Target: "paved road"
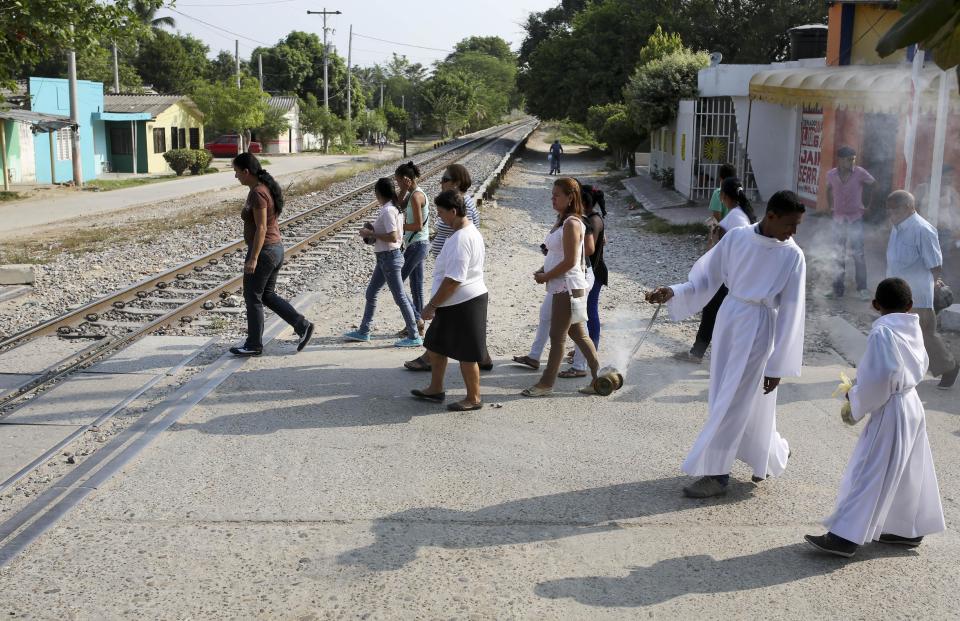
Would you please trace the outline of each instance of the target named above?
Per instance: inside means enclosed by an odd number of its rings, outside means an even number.
[[[50,196],[0,204],[0,238],[19,236],[32,229],[80,217],[117,211],[140,205],[180,198],[198,193],[222,190],[236,190],[238,185],[230,171],[196,177],[190,176],[175,180],[105,192],[82,192],[70,193],[51,199]],[[297,174],[354,160],[365,161],[372,159],[396,159],[401,152],[396,148],[389,148],[381,152],[376,151],[362,156],[305,154],[290,156],[267,155],[271,162],[266,168],[279,179],[287,179]]]

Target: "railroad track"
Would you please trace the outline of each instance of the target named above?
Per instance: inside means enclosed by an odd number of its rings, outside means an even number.
[[[240,308],[223,306],[223,302],[241,291],[245,243],[239,240],[18,333],[0,342],[0,353],[5,355],[39,337],[57,335],[63,338],[93,339],[92,344],[56,362],[0,397],[0,410],[8,411],[28,397],[95,363],[146,335],[178,325],[190,325],[203,312],[240,312]],[[297,261],[322,261],[331,251],[322,246],[322,240],[333,236],[347,225],[368,217],[377,205],[369,199],[374,183],[365,184],[280,222],[285,248],[285,265]],[[423,178],[436,174],[449,165],[511,133],[534,122],[526,120],[485,131],[463,143],[417,162],[423,171]]]

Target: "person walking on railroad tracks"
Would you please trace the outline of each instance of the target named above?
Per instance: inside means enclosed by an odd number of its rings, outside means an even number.
[[[403,230],[404,212],[397,207],[398,198],[393,181],[389,178],[379,178],[374,189],[376,200],[380,207],[378,215],[371,227],[361,227],[357,234],[367,243],[373,242],[376,261],[366,292],[366,301],[362,320],[358,329],[344,334],[345,340],[355,342],[368,342],[378,294],[385,283],[389,288],[406,324],[407,329],[412,336],[403,338],[393,344],[397,347],[418,347],[424,343],[418,334],[416,317],[412,303],[403,288],[401,277],[403,258],[400,250]]]
[[[377,141],[378,147],[378,151],[382,152],[387,142],[386,135],[381,133]]]
[[[230,352],[238,356],[259,356],[262,352],[262,338],[264,326],[264,306],[273,311],[294,328],[298,336],[297,351],[302,351],[314,333],[314,325],[309,321],[275,291],[277,277],[283,263],[284,253],[278,222],[284,203],[281,187],[262,166],[255,156],[249,153],[242,153],[234,158],[233,165],[235,176],[240,183],[250,188],[246,201],[241,211],[247,252],[244,266],[243,289],[247,318],[247,338],[242,346],[230,348]]]
[[[899,190],[890,194],[885,203],[893,226],[888,243],[887,254],[887,276],[902,278],[911,286],[913,301],[913,312],[918,315],[925,348],[929,358],[929,370],[932,376],[941,378],[937,387],[944,390],[952,388],[960,374],[960,365],[937,333],[937,319],[934,309],[934,290],[945,285],[942,280],[942,254],[936,229],[916,212],[914,197],[908,192]]]
[[[864,226],[863,217],[870,202],[871,189],[875,182],[874,177],[862,167],[856,165],[856,152],[852,147],[844,146],[837,151],[838,165],[827,173],[827,201],[832,214],[836,256],[836,272],[831,291],[825,296],[832,299],[843,297],[845,289],[845,264],[848,245],[853,256],[856,286],[861,299],[869,300],[871,296],[867,288],[867,281],[864,248]]]
[[[486,331],[488,296],[483,276],[485,253],[484,241],[479,231],[470,220],[461,194],[454,190],[445,190],[434,199],[438,217],[453,231],[444,244],[436,260],[433,278],[431,298],[424,308],[423,317],[431,321],[424,340],[430,358],[431,380],[425,390],[414,389],[410,392],[415,398],[441,404],[445,399],[444,378],[448,357],[458,361],[466,390],[465,399],[447,406],[451,411],[470,411],[482,408],[479,364],[487,354],[486,345]]]
[[[711,358],[707,421],[682,466],[683,473],[702,478],[682,489],[687,497],[704,498],[727,493],[731,467],[737,458],[752,468],[754,483],[784,473],[790,453],[789,445],[776,430],[776,390],[783,376],[799,376],[802,363],[805,305],[805,259],[802,251],[792,239],[802,219],[804,207],[793,192],[783,190],[771,196],[764,218],[756,224],[731,230],[716,245],[693,265],[687,283],[658,288],[646,294],[648,303],[668,303],[672,319],[681,320],[701,310],[724,283],[730,289],[718,313]]]
[[[927,436],[924,406],[915,388],[926,374],[928,359],[918,316],[912,313],[912,293],[909,284],[901,278],[887,278],[878,285],[872,305],[882,316],[874,322],[868,337],[866,350],[857,368],[855,385],[844,378],[836,394],[845,393],[841,419],[852,426],[869,414],[870,418],[858,441],[843,475],[834,513],[823,522],[830,530],[819,536],[805,535],[806,541],[821,551],[850,558],[862,544],[872,541],[915,548],[926,535],[941,532],[946,528],[932,454]]]
[[[429,206],[426,195],[417,183],[421,174],[419,168],[410,161],[397,167],[394,177],[399,188],[400,201],[398,205],[402,204],[405,217],[403,228],[403,263],[400,280],[405,281],[409,278],[410,296],[416,316],[418,332],[414,334],[408,333],[407,328],[403,328],[398,334],[400,338],[417,336],[422,337],[424,325],[421,315],[423,304],[424,265],[429,246]]]
[[[543,266],[532,275],[538,284],[546,284],[547,293],[552,294],[550,324],[550,351],[547,364],[538,383],[520,392],[525,397],[541,397],[551,394],[563,360],[566,337],[570,336],[583,353],[590,368],[591,376],[595,380],[600,366],[596,350],[584,327],[586,317],[573,322],[572,304],[575,299],[585,298],[587,286],[587,269],[585,255],[585,234],[586,230],[580,186],[574,179],[563,177],[553,183],[552,206],[557,215],[556,223],[545,240],[547,251]],[[579,391],[586,394],[595,394],[592,383]]]
[[[556,139],[551,145],[549,149],[550,171],[551,175],[555,174],[560,175],[560,157],[563,152],[563,148],[558,139]]]
[[[466,193],[472,185],[471,175],[465,166],[456,163],[447,166],[440,179],[440,186],[441,192],[453,190],[459,193],[465,205],[468,219],[479,231],[480,221],[480,216],[473,197]],[[429,252],[436,259],[439,255],[446,241],[455,231],[437,215],[434,220],[434,227],[435,235],[431,241]],[[404,362],[404,368],[413,371],[431,371],[429,354],[425,352],[420,357]],[[488,352],[478,365],[482,371],[491,371],[494,366]]]

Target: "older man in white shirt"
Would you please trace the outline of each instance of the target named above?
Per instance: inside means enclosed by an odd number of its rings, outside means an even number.
[[[890,194],[885,203],[893,226],[887,247],[887,277],[900,277],[909,284],[913,294],[913,310],[919,317],[924,344],[929,360],[929,370],[932,375],[941,378],[937,388],[948,389],[953,386],[960,372],[960,366],[936,333],[937,321],[933,308],[934,288],[942,285],[942,257],[937,230],[917,213],[915,199],[909,192],[899,190]]]

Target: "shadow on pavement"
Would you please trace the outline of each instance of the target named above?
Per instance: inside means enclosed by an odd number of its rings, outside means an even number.
[[[750,499],[754,488],[753,484],[731,481],[730,491],[724,498],[699,501],[681,497],[680,488],[691,480],[687,477],[669,477],[515,500],[470,511],[460,511],[437,507],[413,508],[375,520],[372,531],[376,538],[371,545],[341,554],[337,559],[341,564],[360,565],[375,571],[390,571],[399,569],[416,559],[419,548],[434,547],[453,549],[466,549],[530,543],[622,529],[617,521],[676,512],[708,506],[730,504]]]
[[[876,544],[862,548],[854,558],[846,561],[821,555],[803,542],[765,550],[755,554],[718,560],[706,555],[683,556],[658,562],[648,567],[633,567],[628,576],[618,577],[594,576],[566,578],[542,583],[535,586],[535,594],[552,599],[570,598],[584,605],[603,607],[638,607],[659,604],[680,596],[697,593],[727,593],[751,590],[789,583],[831,573],[852,563],[887,557],[914,557],[917,551]]]

